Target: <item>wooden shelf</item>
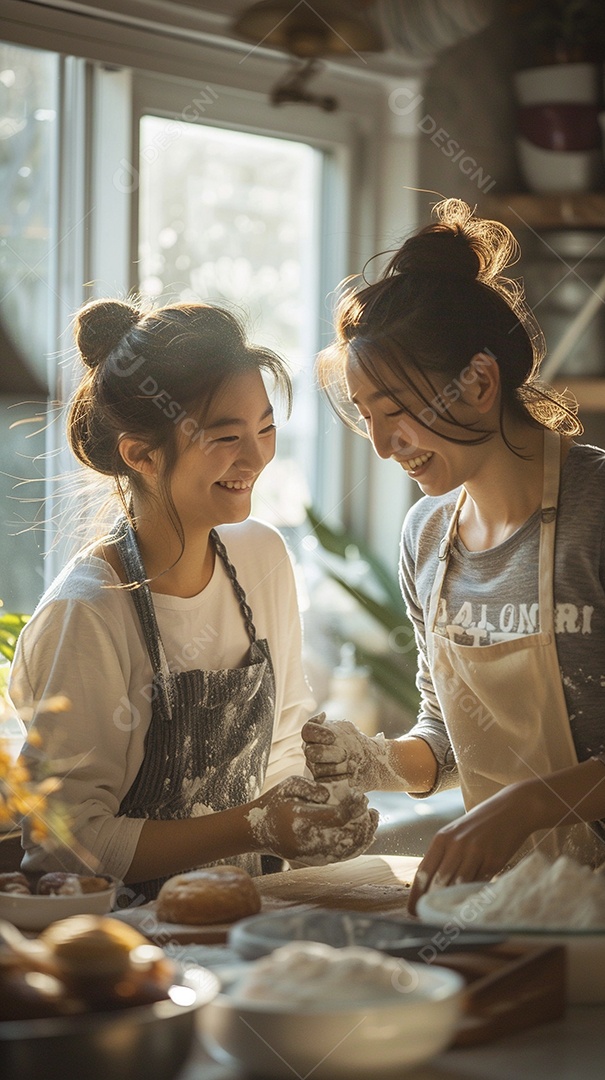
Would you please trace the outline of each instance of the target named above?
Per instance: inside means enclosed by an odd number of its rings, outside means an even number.
[[[525,227],[537,230],[563,228],[605,229],[605,192],[581,192],[571,194],[557,194],[541,195],[526,193],[511,193],[500,195],[486,195],[479,200],[478,210],[481,215],[503,221],[515,234]]]

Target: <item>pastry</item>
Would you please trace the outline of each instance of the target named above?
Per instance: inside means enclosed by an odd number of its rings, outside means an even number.
[[[38,881],[37,891],[38,895],[80,895],[103,891],[111,888],[112,880],[106,876],[84,876],[66,872],[56,872],[45,873]]]
[[[83,891],[80,884],[80,879],[77,874],[56,871],[44,874],[38,881],[37,892],[40,895],[55,895],[70,896],[81,895]]]
[[[133,927],[109,917],[79,915],[55,922],[42,933],[38,940],[49,950],[55,964],[58,976],[70,993],[97,1009],[111,1009],[128,1005],[143,1004],[167,997],[168,988],[174,980],[175,966],[158,947],[154,946]]]
[[[20,872],[10,872],[0,873],[0,892],[15,894],[31,895],[31,891],[26,877]]]
[[[26,939],[11,923],[0,923],[0,1020],[63,1016],[143,1005],[166,999],[177,974],[176,966],[159,947],[153,945],[135,929],[111,918],[80,914],[54,923],[35,940]]]
[[[231,922],[258,913],[261,906],[260,895],[250,875],[240,867],[228,865],[221,865],[195,870],[170,878],[161,888],[156,901],[156,911],[159,919],[167,922],[191,925],[201,925]]]

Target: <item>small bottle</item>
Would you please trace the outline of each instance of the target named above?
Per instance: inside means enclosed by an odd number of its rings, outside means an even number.
[[[378,710],[370,686],[369,670],[365,667],[357,665],[354,644],[347,642],[341,646],[339,664],[334,670],[330,681],[328,698],[321,708],[325,712],[327,721],[342,720],[349,720],[362,732],[371,737],[377,734],[378,726]]]

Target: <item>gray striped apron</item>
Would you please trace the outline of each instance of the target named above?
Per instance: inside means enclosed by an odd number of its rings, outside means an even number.
[[[130,591],[142,628],[153,671],[151,721],[145,740],[143,761],[134,782],[120,804],[119,814],[127,817],[153,819],[184,819],[210,812],[221,811],[250,802],[261,793],[272,741],[275,703],[275,681],[268,640],[258,640],[251,609],[221,540],[213,529],[209,536],[234,590],[250,642],[246,666],[216,671],[195,670],[170,672],[160,636],[153,601],[133,528],[124,516],[117,523],[111,535],[129,583],[142,583]],[[254,875],[262,872],[261,857],[253,852],[228,859],[230,864],[238,864]],[[129,890],[153,900],[165,878],[129,885]]]

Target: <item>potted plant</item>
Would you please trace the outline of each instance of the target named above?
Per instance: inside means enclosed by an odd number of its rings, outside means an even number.
[[[343,530],[330,528],[313,508],[307,508],[307,514],[312,530],[322,549],[322,565],[329,577],[375,621],[382,630],[383,648],[371,648],[355,635],[345,620],[334,628],[340,643],[353,640],[357,658],[370,672],[373,682],[413,722],[418,711],[419,695],[416,685],[417,657],[413,627],[407,616],[397,577],[389,571],[362,541]]]

